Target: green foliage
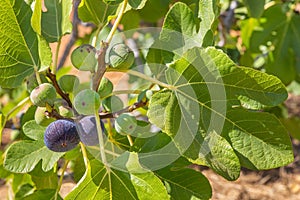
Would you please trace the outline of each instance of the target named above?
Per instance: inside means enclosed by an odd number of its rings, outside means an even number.
[[[76,38],[69,21],[73,1],[48,0],[43,7],[41,1],[5,0],[0,3],[0,62],[0,98],[8,99],[0,114],[0,129],[1,133],[9,120],[13,121],[21,115],[18,140],[8,144],[0,162],[0,177],[9,180],[15,199],[62,199],[59,194],[63,178],[58,180],[58,173],[64,174],[66,169],[74,175],[75,186],[64,199],[207,199],[212,198],[212,189],[207,179],[201,172],[191,167],[199,165],[208,167],[221,176],[230,181],[238,179],[242,167],[255,170],[264,170],[285,166],[293,161],[292,145],[287,131],[281,122],[291,131],[293,137],[300,138],[295,132],[299,119],[279,119],[273,115],[274,107],[281,108],[288,95],[285,85],[294,80],[298,81],[299,17],[295,3],[291,1],[283,3],[274,1],[265,5],[266,1],[239,1],[239,12],[218,0],[185,0],[181,1],[149,0],[81,0],[77,11],[79,19],[94,28],[83,38]],[[69,53],[73,66],[64,66],[57,71],[58,54],[52,55],[49,44],[53,42],[61,42],[62,36],[71,31],[77,45],[84,44]],[[114,76],[115,72],[126,75],[118,82]],[[59,44],[56,51],[63,52]],[[25,78],[28,84],[22,84]],[[46,86],[46,90],[37,91]]]

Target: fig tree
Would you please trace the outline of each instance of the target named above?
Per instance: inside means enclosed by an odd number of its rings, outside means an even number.
[[[100,105],[100,97],[98,93],[90,89],[86,89],[81,91],[75,96],[74,103],[75,109],[76,109],[78,113],[85,115],[91,115],[95,113],[95,111],[99,109]]]
[[[94,146],[99,144],[98,134],[97,132],[96,121],[95,116],[91,115],[90,116],[86,116],[80,120],[79,121],[76,125],[80,139],[82,143],[88,146]],[[102,121],[100,120],[102,131],[103,133],[105,130],[104,125]]]
[[[118,133],[128,135],[126,134],[132,135],[137,126],[137,121],[135,117],[130,114],[126,113],[124,113],[122,114],[116,118],[115,124],[115,128]]]
[[[52,106],[54,105],[54,102],[56,98],[56,91],[53,85],[49,83],[44,83],[40,85],[33,89],[30,95],[30,98],[33,104],[40,107],[45,107],[47,103]]]
[[[71,57],[71,61],[74,66],[75,67],[80,70],[83,71],[88,71],[95,72],[96,66],[97,66],[96,49],[92,46],[88,44],[85,44],[78,47],[72,52]]]
[[[129,47],[122,43],[117,43],[119,44],[115,44],[111,49],[109,53],[109,62],[111,67],[119,69],[129,69],[132,65],[134,62],[134,56],[133,52]]]
[[[71,121],[63,119],[60,119],[49,124],[49,125],[46,129],[44,136],[44,142],[48,149],[49,149],[56,152],[65,152],[70,150],[76,147],[78,144],[80,140],[76,127],[75,123]]]

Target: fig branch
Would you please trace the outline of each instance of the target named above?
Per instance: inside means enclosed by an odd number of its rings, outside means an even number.
[[[135,110],[141,107],[146,106],[148,102],[146,101],[140,101],[138,102],[137,102],[132,105],[128,106],[125,108],[121,110],[111,113],[101,113],[99,114],[101,119],[110,118],[116,118],[123,113],[133,112]]]
[[[58,94],[65,100],[66,100],[67,103],[70,108],[72,108],[73,107],[70,99],[68,94],[67,94],[63,92],[58,84],[57,80],[56,79],[56,75],[52,73],[51,73],[50,69],[49,69],[46,74],[46,76],[50,79]]]
[[[128,2],[128,0],[124,0],[122,7],[119,12],[117,17],[111,30],[108,36],[107,37],[105,42],[102,41],[100,50],[98,52],[98,68],[92,79],[92,88],[93,90],[97,91],[98,88],[102,78],[106,70],[106,66],[105,59],[106,52],[115,32],[117,32],[116,31],[124,13]]]

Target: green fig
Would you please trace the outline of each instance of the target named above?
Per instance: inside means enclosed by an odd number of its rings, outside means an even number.
[[[112,96],[107,98],[102,101],[102,105],[105,110],[109,112],[113,112],[123,109],[123,101],[117,96]]]
[[[37,107],[36,111],[35,112],[34,118],[37,124],[41,125],[42,126],[47,126],[52,122],[56,120],[47,116],[46,115],[46,111],[47,111],[46,107]]]
[[[71,93],[73,92],[75,88],[77,88],[80,82],[78,78],[79,77],[77,77],[73,75],[65,75],[61,77],[58,81],[58,83],[60,87],[63,91],[67,93]]]
[[[105,97],[111,94],[113,90],[113,86],[112,82],[108,79],[104,77],[103,77],[100,83],[98,90],[98,94],[99,94],[101,98]]]
[[[46,103],[53,107],[54,103],[54,102],[56,98],[56,91],[54,87],[54,86],[49,83],[44,83],[38,86],[33,90],[32,91],[30,95],[30,98],[33,104],[40,107],[45,107],[46,105]]]
[[[78,47],[72,52],[71,57],[71,61],[74,66],[75,67],[80,70],[82,71],[86,71],[95,72],[97,64],[96,51],[96,49],[92,46],[88,44],[85,44]]]
[[[92,115],[96,112],[95,111],[99,109],[100,105],[100,97],[98,93],[90,89],[86,89],[81,91],[75,96],[74,103],[75,109],[76,109],[78,113],[85,115]]]
[[[114,68],[121,69],[128,69],[131,67],[135,60],[133,52],[129,47],[122,43],[118,43],[120,44],[115,44],[111,49],[109,53],[109,58],[110,66]]]
[[[126,135],[128,134],[131,135],[135,130],[137,126],[137,121],[135,117],[130,114],[126,113],[124,113],[122,114],[116,118],[115,124],[115,128],[118,133]]]

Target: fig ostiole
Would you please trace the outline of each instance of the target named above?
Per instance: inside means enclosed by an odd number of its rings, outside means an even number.
[[[79,144],[80,140],[76,127],[75,122],[63,119],[61,119],[50,123],[46,129],[44,136],[44,142],[48,149],[49,149],[56,152],[65,152],[75,148],[78,144]]]
[[[44,83],[34,88],[36,89],[33,89],[30,95],[30,98],[33,104],[40,107],[46,107],[46,104],[53,106],[56,99],[56,90],[52,84],[48,83]]]
[[[135,59],[134,56],[133,51],[126,45],[122,43],[117,43],[119,44],[115,44],[111,49],[109,53],[109,63],[111,67],[119,69],[129,69],[133,64]]]
[[[79,120],[76,124],[77,129],[81,142],[87,146],[94,146],[99,144],[99,140],[97,128],[96,124],[96,120],[94,115],[89,115],[91,116],[86,116]],[[100,120],[102,132],[106,131],[105,130],[103,122]]]
[[[100,97],[98,93],[90,89],[86,89],[81,91],[75,96],[74,102],[74,106],[76,110],[79,114],[87,115],[91,115],[95,113],[99,109],[100,105]]]

